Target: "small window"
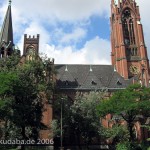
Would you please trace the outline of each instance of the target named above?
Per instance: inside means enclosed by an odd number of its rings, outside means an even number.
[[[66,87],[67,86],[69,85],[69,81],[67,79],[65,82]]]
[[[97,85],[97,84],[93,79],[91,82],[92,85]]]
[[[116,84],[118,85],[122,85],[121,81],[118,79]]]

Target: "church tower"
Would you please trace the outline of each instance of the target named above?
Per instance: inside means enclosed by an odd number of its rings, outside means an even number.
[[[24,36],[24,42],[23,55],[27,55],[29,52],[30,54],[31,48],[33,52],[34,50],[34,53],[38,55],[39,51],[39,35],[38,33],[36,38],[35,36],[31,37],[30,34],[28,38],[26,33]]]
[[[28,38],[26,33],[24,36],[24,41],[23,52],[23,56],[25,56],[28,60],[32,60],[34,56],[38,56],[39,52],[39,37],[40,37],[38,33],[37,36],[38,37],[32,36],[33,37],[29,36]]]
[[[112,64],[115,68],[118,73],[126,79],[128,79],[137,76],[139,80],[139,81],[142,85],[147,86],[149,85],[149,62],[147,54],[147,50],[145,44],[144,38],[143,29],[140,19],[140,15],[139,8],[136,3],[135,0],[112,0],[111,3],[111,19],[110,17],[111,25],[111,38],[112,52],[111,54]]]
[[[12,21],[11,6],[11,0],[9,0],[9,3],[6,15],[5,14],[5,18],[0,32],[0,58],[5,57],[7,57],[12,54],[14,44],[13,43],[13,32]]]

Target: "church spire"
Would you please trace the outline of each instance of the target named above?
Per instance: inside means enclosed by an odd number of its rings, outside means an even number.
[[[4,57],[10,55],[12,53],[13,41],[13,32],[12,21],[11,6],[11,0],[9,0],[9,3],[8,7],[4,20],[1,30],[0,35],[0,57]]]

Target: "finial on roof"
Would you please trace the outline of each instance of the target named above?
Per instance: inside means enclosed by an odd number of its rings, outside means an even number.
[[[116,72],[116,65],[114,65],[114,72]]]
[[[90,64],[90,72],[94,71],[92,70],[92,66]]]
[[[9,5],[11,5],[11,2],[13,1],[9,0]]]
[[[65,70],[66,71],[68,71],[67,64]]]

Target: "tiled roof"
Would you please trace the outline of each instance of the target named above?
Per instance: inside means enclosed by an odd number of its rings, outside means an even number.
[[[110,89],[120,89],[125,88],[130,84],[133,82],[130,80],[126,80],[115,71],[112,65],[72,65],[66,64],[68,65],[62,65],[56,64],[55,67],[57,74],[57,78],[56,87],[59,89],[70,89],[83,90],[87,90]]]

